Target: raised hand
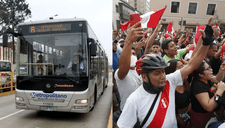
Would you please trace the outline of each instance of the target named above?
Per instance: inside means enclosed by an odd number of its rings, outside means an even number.
[[[128,30],[126,40],[130,43],[132,43],[136,41],[138,37],[143,37],[145,33],[143,32],[143,28],[142,27],[138,27],[139,24],[141,24],[141,22],[139,22],[135,24],[131,27],[128,26]]]
[[[162,24],[161,26],[162,20],[163,19],[161,19],[156,27],[156,31],[157,33],[161,30]]]
[[[136,48],[140,49],[143,45],[144,47],[144,41],[145,41],[143,37],[139,42],[135,42]]]
[[[210,45],[214,40],[213,34],[214,32],[210,24],[211,24],[212,18],[213,17],[210,17],[204,31],[204,33],[201,32],[203,31],[200,31],[202,35],[203,45]]]
[[[221,81],[218,83],[217,91],[218,90],[222,92],[224,92],[225,90],[225,83]]]

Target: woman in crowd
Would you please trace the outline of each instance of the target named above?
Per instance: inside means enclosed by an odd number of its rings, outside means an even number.
[[[189,107],[191,94],[190,90],[190,86],[187,80],[187,79],[183,81],[183,86],[177,86],[175,93],[175,99],[176,113],[178,128],[186,128],[190,126],[189,124],[190,118],[188,111],[190,109],[188,109]],[[182,62],[180,60],[174,59],[169,61],[168,60],[169,66],[170,67],[165,68],[166,75],[174,72],[179,69],[180,69],[184,66]]]
[[[219,109],[220,107],[218,100],[222,97],[222,94],[225,90],[225,85],[221,80],[223,79],[224,75],[225,67],[225,63],[221,64],[220,69],[217,75],[215,76],[212,75],[212,70],[210,66],[205,62],[202,62],[198,68],[193,73],[193,80],[191,86],[191,90],[192,94],[191,99],[191,108],[189,111],[191,118],[191,123],[193,124],[194,128],[205,128],[205,126],[212,116],[214,111]],[[217,88],[218,89],[214,92],[210,91],[211,86],[212,87],[214,83],[218,83]]]

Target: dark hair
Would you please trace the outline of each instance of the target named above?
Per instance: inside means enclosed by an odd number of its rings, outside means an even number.
[[[37,56],[40,58],[43,58],[43,56],[41,55]]]
[[[159,45],[160,47],[160,43],[159,40],[154,40],[153,44],[151,45]]]
[[[218,39],[218,42],[221,42],[222,40],[220,36]]]
[[[113,43],[117,43],[118,41],[117,40],[113,40]]]
[[[213,43],[211,43],[209,49],[213,48],[213,45],[217,46],[217,44]]]
[[[136,41],[137,42],[138,42],[144,37],[138,37]]]
[[[204,67],[205,63],[206,62],[202,62],[198,68],[194,71],[193,72],[193,76],[194,80],[199,80],[201,77],[200,78],[199,74],[204,74],[205,66]]]
[[[189,37],[188,41],[190,42],[193,38],[194,37],[190,36]]]
[[[161,46],[164,52],[164,49],[168,49],[168,44],[173,41],[170,39],[166,39],[166,40],[162,42],[162,46]]]
[[[169,61],[168,60],[169,66],[165,68],[165,73],[168,74],[172,73],[176,71],[177,63],[179,61],[181,61],[177,59],[173,59]]]

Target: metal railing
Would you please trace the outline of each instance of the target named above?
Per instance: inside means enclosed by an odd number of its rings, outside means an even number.
[[[16,82],[16,78],[15,74],[14,76],[15,72],[1,72],[0,75],[0,96],[2,96],[15,93]]]

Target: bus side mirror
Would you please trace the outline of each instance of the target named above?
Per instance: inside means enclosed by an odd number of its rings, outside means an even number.
[[[90,38],[89,37],[88,41],[91,42],[90,47],[90,55],[92,56],[96,56],[97,46],[94,39]]]
[[[8,35],[7,34],[3,34],[3,47],[7,47],[8,45]]]

